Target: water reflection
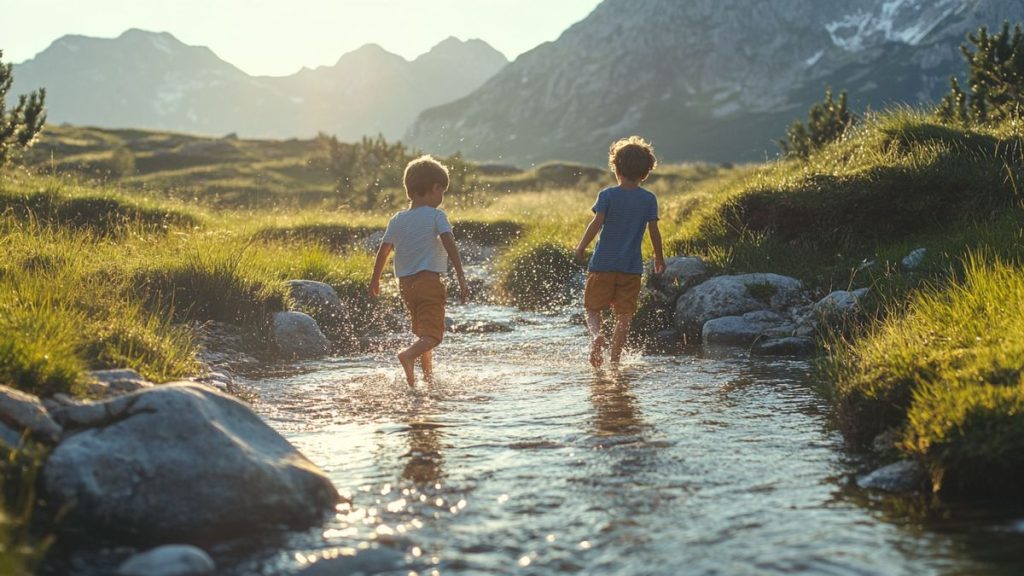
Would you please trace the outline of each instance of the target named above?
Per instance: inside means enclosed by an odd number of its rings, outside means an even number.
[[[442,446],[443,435],[442,430],[444,426],[428,418],[408,420],[408,451],[401,457],[407,460],[401,472],[401,478],[419,485],[424,484],[434,484],[444,477]]]
[[[596,436],[628,436],[640,434],[644,427],[641,414],[638,408],[636,399],[629,387],[637,376],[614,369],[596,373],[590,387],[590,401],[594,409],[594,427]]]

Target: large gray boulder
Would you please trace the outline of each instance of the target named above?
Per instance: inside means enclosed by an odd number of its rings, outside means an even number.
[[[272,316],[271,333],[271,345],[275,352],[282,356],[296,358],[311,358],[325,355],[329,350],[329,341],[320,329],[316,321],[308,315],[301,312],[277,312]]]
[[[714,277],[688,290],[679,297],[676,303],[674,320],[677,328],[682,332],[692,333],[701,329],[707,321],[728,316],[740,316],[746,313],[761,310],[783,311],[800,302],[804,298],[802,282],[794,278],[768,273],[755,273],[742,275]]]
[[[747,313],[741,316],[729,316],[710,320],[705,323],[702,330],[702,342],[706,345],[718,345],[747,346],[762,338],[789,336],[796,327],[777,313],[765,310],[761,310]]]
[[[105,533],[130,541],[199,543],[265,531],[281,525],[308,525],[317,521],[338,502],[339,495],[325,475],[241,401],[204,386],[187,382],[159,386],[98,403],[60,406],[53,415],[67,427],[66,437],[53,451],[43,466],[43,485],[46,496],[69,510],[65,522],[82,529]]]
[[[15,448],[21,443],[16,440],[26,431],[35,438],[52,443],[58,442],[62,434],[62,427],[53,420],[38,397],[9,387],[0,385],[0,440],[7,444],[9,448]]]
[[[308,280],[291,280],[287,282],[291,298],[295,306],[295,311],[303,312],[311,317],[322,327],[339,324],[344,320],[345,312],[341,301],[335,289],[326,283]]]

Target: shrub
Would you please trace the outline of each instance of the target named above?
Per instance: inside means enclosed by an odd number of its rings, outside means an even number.
[[[196,250],[180,260],[176,259],[138,272],[134,282],[146,302],[155,309],[172,308],[178,321],[193,320],[213,320],[233,323],[255,329],[259,335],[266,336],[272,313],[285,309],[286,296],[282,283],[268,283],[246,258],[246,248],[227,245],[203,251]]]
[[[960,48],[967,64],[969,94],[964,92],[955,76],[950,79],[951,90],[936,109],[941,118],[962,123],[996,121],[1021,117],[1024,92],[1024,33],[1019,23],[1015,26],[1011,35],[1009,23],[1005,22],[997,34],[989,34],[986,27],[982,27],[976,32],[968,35],[968,39],[973,48],[964,43]]]
[[[549,309],[568,305],[578,296],[581,285],[582,264],[576,261],[572,251],[560,245],[549,242],[537,242],[518,249],[503,262],[500,274],[500,290],[505,299],[514,305],[527,309]]]
[[[801,121],[795,121],[788,130],[786,139],[780,140],[779,144],[785,156],[806,159],[815,151],[840,138],[857,122],[857,118],[848,110],[846,91],[841,92],[838,101],[833,99],[832,91],[828,89],[823,102],[814,104],[810,109],[806,126]]]
[[[46,120],[45,107],[45,89],[40,89],[27,95],[20,95],[17,104],[14,109],[8,112],[6,108],[7,95],[13,83],[13,65],[2,61],[3,54],[0,50],[0,167],[4,166],[17,154],[33,145],[37,136],[42,130]]]

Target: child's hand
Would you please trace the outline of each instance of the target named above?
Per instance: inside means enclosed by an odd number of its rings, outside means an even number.
[[[666,266],[665,261],[661,258],[656,258],[654,265],[654,273],[659,275],[665,272]]]
[[[576,259],[581,262],[586,260],[585,251],[586,250],[582,247],[577,247],[575,254]]]
[[[469,287],[465,280],[460,280],[459,285],[460,292],[459,297],[461,304],[466,304],[470,299],[471,295]]]
[[[380,293],[380,285],[379,280],[373,279],[370,283],[369,289],[369,293],[373,298],[379,297]]]

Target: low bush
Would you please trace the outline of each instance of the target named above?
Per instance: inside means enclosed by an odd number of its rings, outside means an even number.
[[[549,242],[534,242],[517,248],[501,262],[499,274],[499,291],[503,299],[516,306],[526,309],[541,310],[566,306],[578,298],[582,285],[583,264],[576,261],[573,252],[561,245]]]
[[[287,296],[283,283],[268,280],[266,275],[247,255],[247,247],[228,243],[202,250],[194,246],[186,256],[172,258],[135,272],[134,283],[138,292],[151,308],[156,310],[173,309],[177,321],[212,320],[232,323],[252,328],[259,334],[266,336],[272,314],[285,308]]]

